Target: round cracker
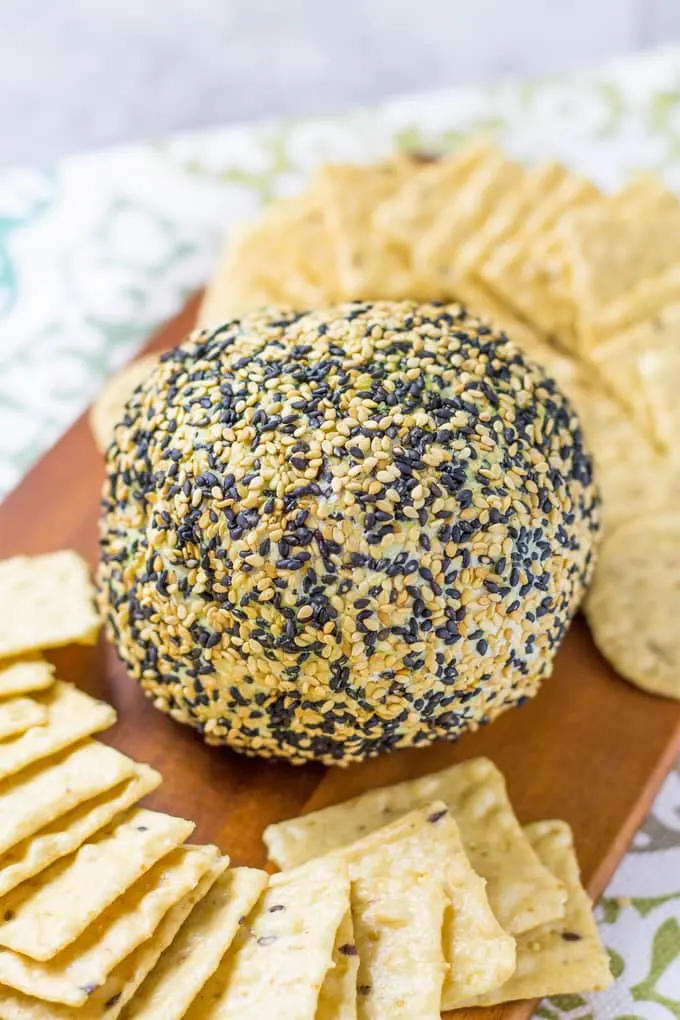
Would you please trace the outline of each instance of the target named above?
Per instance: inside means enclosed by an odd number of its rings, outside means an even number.
[[[603,542],[592,586],[585,604],[585,611],[595,642],[602,653],[622,676],[638,686],[652,693],[680,699],[680,635],[677,622],[680,617],[680,513],[655,513],[638,516],[617,527]]]
[[[146,355],[124,367],[124,368],[109,379],[91,409],[89,419],[96,445],[100,452],[104,453],[112,441],[116,425],[121,421],[126,403],[134,391],[149,375],[158,362],[158,355]]]

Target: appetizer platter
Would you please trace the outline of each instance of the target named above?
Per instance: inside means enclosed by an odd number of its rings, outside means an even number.
[[[653,177],[639,176],[611,196],[558,162],[521,167],[484,138],[433,162],[398,153],[375,165],[322,166],[303,194],[272,203],[257,222],[230,238],[213,281],[147,347],[0,507],[0,803],[7,826],[0,835],[0,1015],[4,1020],[90,1018],[350,1020],[472,1015],[529,1016],[538,997],[601,990],[613,980],[591,910],[680,747],[680,643],[675,632],[678,445],[680,202]]]

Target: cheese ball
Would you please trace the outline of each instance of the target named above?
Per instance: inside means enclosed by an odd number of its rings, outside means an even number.
[[[295,763],[347,764],[393,749],[455,738],[529,698],[552,669],[554,656],[590,579],[599,524],[599,501],[577,416],[554,382],[509,341],[456,305],[356,302],[309,313],[269,309],[194,335],[165,357],[131,397],[108,452],[101,527],[100,597],[111,637],[124,664],[161,710],[197,729],[210,744]]]

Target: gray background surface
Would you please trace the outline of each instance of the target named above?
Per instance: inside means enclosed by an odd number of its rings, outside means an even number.
[[[309,0],[0,0],[0,165],[50,159],[68,152],[186,129],[263,116],[316,113],[399,92],[471,82],[511,75],[531,75],[566,69],[629,50],[680,39],[680,0]]]

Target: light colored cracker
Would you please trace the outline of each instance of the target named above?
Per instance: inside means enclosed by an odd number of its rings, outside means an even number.
[[[474,169],[466,181],[450,196],[437,217],[413,242],[413,263],[420,279],[426,280],[432,294],[454,295],[457,281],[464,271],[458,264],[458,252],[462,253],[464,262],[466,245],[479,236],[497,204],[508,192],[517,188],[522,181],[524,172],[519,165],[506,159],[502,153],[498,153]]]
[[[649,287],[649,282],[680,265],[680,203],[674,211],[665,207],[649,210],[645,216],[629,216],[608,204],[571,213],[560,227],[560,236],[569,272],[571,296],[578,310],[578,327],[581,347],[591,347],[602,338],[613,325],[619,326],[623,308],[628,322],[644,316],[635,310],[637,300],[634,292]],[[656,283],[651,287],[656,294]],[[644,315],[650,310],[646,305]]]
[[[227,241],[220,256],[218,266],[209,284],[198,314],[198,327],[216,326],[234,317],[266,305],[287,306],[310,308],[330,303],[337,297],[333,253],[322,207],[313,189],[304,194],[280,199],[270,204],[255,223],[236,232]]]
[[[649,404],[641,385],[640,368],[639,364],[641,357],[655,341],[655,330],[649,322],[621,333],[617,334],[584,353],[587,363],[595,368],[602,384],[635,422],[639,430],[649,438],[653,440],[653,428]]]
[[[54,683],[54,666],[36,653],[30,656],[20,656],[0,662],[0,699],[24,694],[35,693],[48,689]]]
[[[609,197],[608,201],[618,212],[622,212],[629,216],[644,216],[651,210],[666,209],[672,212],[677,208],[678,202],[677,196],[669,190],[657,175],[647,172],[641,172],[634,175],[620,191],[614,195]]]
[[[74,942],[47,962],[40,963],[6,950],[0,950],[0,984],[43,1000],[75,1006],[83,1006],[98,987],[104,984],[116,966],[152,935],[168,911],[192,891],[221,855],[216,847],[182,847],[173,851],[155,865],[114,903]]]
[[[338,292],[343,299],[401,299],[413,296],[413,278],[410,269],[408,249],[367,228],[375,209],[394,194],[409,180],[421,172],[419,165],[408,159],[396,158],[385,162],[368,166],[328,165],[320,168],[313,182],[313,188],[323,206],[328,231],[334,249]]]
[[[315,1020],[357,1020],[357,977],[359,965],[359,959],[354,937],[354,927],[351,910],[348,910],[338,929],[334,946],[332,966],[327,973],[320,992]]]
[[[413,854],[399,844],[385,843],[354,859],[350,862],[352,914],[359,965],[357,977],[357,1017],[361,1020],[381,1020],[385,1017],[399,1016],[409,1020],[439,1020],[443,982],[448,969],[443,950],[444,915],[447,902],[440,874],[429,875],[430,863],[422,852]]]
[[[678,323],[677,343],[673,346],[665,346],[660,349],[651,349],[644,352],[638,362],[638,371],[644,397],[649,413],[652,437],[656,442],[668,455],[676,470],[680,465],[680,405],[678,398],[680,391],[680,323]]]
[[[365,870],[371,854],[379,854],[381,871],[386,853],[392,855],[394,871],[397,875],[407,859],[414,868],[421,867],[428,876],[442,884],[450,905],[446,913],[443,942],[445,960],[452,964],[445,978],[442,1002],[445,1009],[454,1008],[459,1001],[484,992],[504,982],[515,967],[515,940],[502,928],[491,909],[486,892],[486,882],[473,869],[464,849],[459,830],[446,804],[442,801],[434,801],[405,815],[348,845],[330,852],[325,859],[336,858],[347,862],[353,880],[355,866]]]
[[[134,809],[121,819],[107,827],[70,857],[57,862],[44,872],[11,891],[0,902],[0,945],[40,961],[49,960],[71,943],[135,882],[159,860],[180,844],[193,830],[194,824],[186,820],[143,809]]]
[[[148,976],[125,1010],[124,1020],[181,1020],[209,978],[213,975],[234,939],[241,923],[251,912],[267,883],[268,876],[264,871],[250,868],[235,868],[224,873],[195,908],[171,945]]]
[[[680,300],[680,263],[675,263],[654,276],[641,279],[607,306],[598,311],[595,319],[585,324],[582,330],[584,339],[582,345],[586,352],[613,335],[634,325],[657,316],[669,305],[677,305]]]
[[[227,865],[227,859],[223,858],[214,865],[193,891],[169,911],[151,938],[146,941],[116,967],[103,986],[90,997],[86,1005],[80,1007],[74,1012],[73,1007],[44,1002],[0,987],[0,1014],[4,1020],[73,1020],[76,1015],[78,1020],[116,1020],[142,983],[174,940],[197,903],[203,898]]]
[[[40,697],[48,712],[47,723],[0,744],[0,781],[35,763],[72,745],[92,734],[110,728],[116,721],[116,711],[110,706],[89,696],[72,685],[61,681],[57,681]]]
[[[88,566],[78,554],[70,550],[33,557],[18,556],[0,562],[0,657],[13,656],[23,652],[66,645],[74,642],[88,644],[94,643],[101,623],[94,604],[94,591]]]
[[[680,596],[677,580],[677,572],[680,559],[680,514],[659,512],[630,519],[606,536],[600,550],[598,565],[584,608],[595,642],[602,653],[622,676],[648,692],[680,699],[680,641],[677,630]]]
[[[508,797],[503,776],[489,759],[477,758],[450,767],[444,770],[394,785],[369,791],[353,799],[301,817],[269,826],[263,836],[270,858],[280,867],[288,867],[355,841],[417,808],[422,808],[435,800],[445,801],[458,827],[465,850],[475,871],[487,881],[487,894],[492,910],[506,931],[515,934],[562,915],[565,893],[550,872],[541,865],[523,833]]]
[[[527,217],[535,206],[546,198],[564,179],[567,172],[562,165],[554,162],[543,162],[530,167],[517,180],[515,186],[508,189],[507,193],[500,198],[486,221],[481,227],[456,254],[456,264],[459,272],[467,275],[474,272],[498,246],[511,240],[521,234]]]
[[[409,248],[437,219],[446,204],[473,171],[488,161],[499,158],[500,150],[485,138],[474,138],[453,155],[426,166],[419,173],[406,183],[389,200],[385,200],[373,211],[373,224],[376,230],[392,241]]]
[[[92,835],[110,823],[115,817],[135,804],[159,785],[161,781],[161,775],[146,765],[136,765],[132,778],[80,805],[5,852],[0,860],[0,897],[42,872],[55,862],[76,850]]]
[[[85,801],[114,787],[134,775],[135,763],[123,754],[96,741],[88,741],[47,761],[41,761],[0,783],[0,855]]]
[[[113,439],[116,425],[122,421],[126,404],[133,393],[149,376],[158,363],[159,359],[158,355],[146,355],[127,365],[108,380],[98,397],[90,409],[89,421],[97,447],[102,454],[107,450]]]
[[[563,167],[563,175],[560,181],[537,201],[522,225],[521,236],[528,251],[538,242],[545,242],[565,216],[579,209],[601,204],[605,198],[594,183],[569,169]]]
[[[234,941],[224,960],[186,1014],[187,1020],[291,1020],[314,1020],[320,989],[331,965],[336,932],[349,906],[349,879],[343,862],[324,860],[309,863],[294,871],[273,876],[261,899]]]
[[[34,726],[42,726],[47,722],[48,714],[46,707],[39,702],[31,698],[21,697],[0,701],[0,741],[22,734]]]
[[[525,833],[543,863],[569,891],[565,915],[561,920],[542,925],[518,938],[516,971],[502,987],[472,1001],[468,1005],[490,1006],[510,1001],[603,990],[612,983],[608,957],[602,946],[592,912],[591,902],[581,883],[578,863],[569,826],[562,821],[544,821],[525,826]]]

